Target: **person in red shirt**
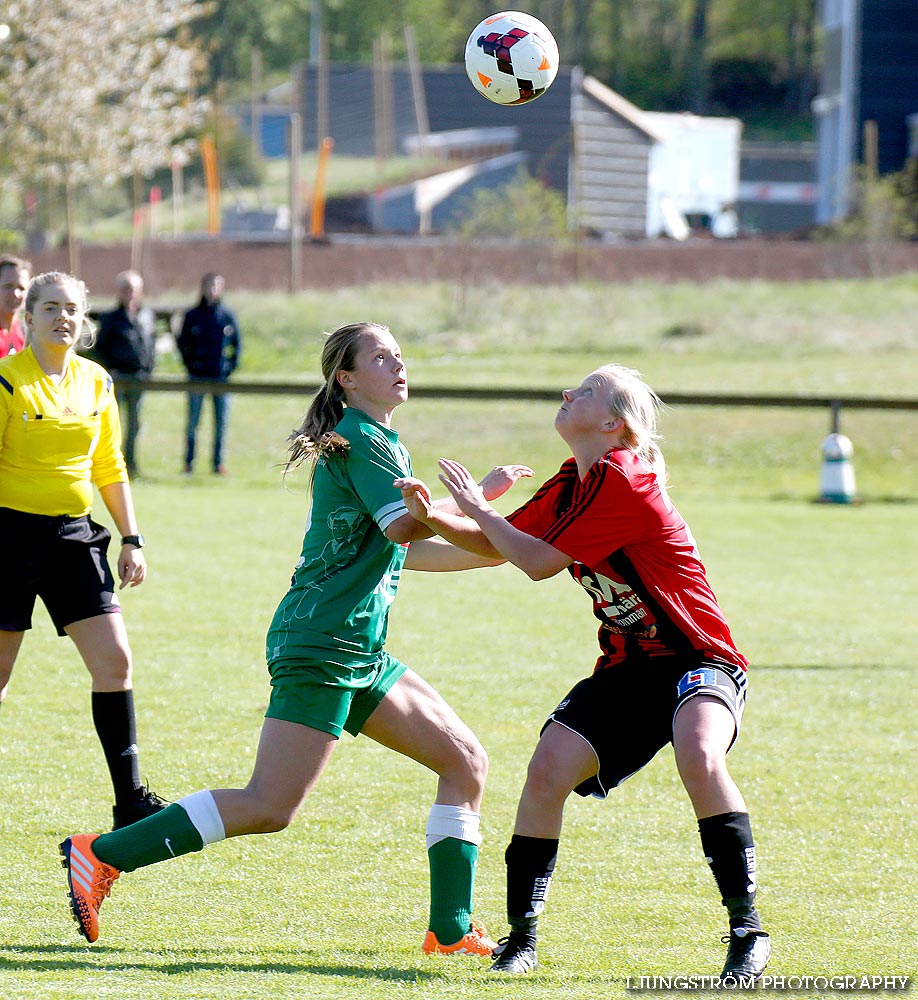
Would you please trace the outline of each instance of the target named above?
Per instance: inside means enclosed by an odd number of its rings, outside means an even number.
[[[11,255],[2,255],[0,259],[0,358],[17,353],[23,349],[25,338],[23,328],[17,315],[22,305],[30,278],[31,264],[27,261]]]
[[[428,487],[416,479],[399,480],[409,512],[448,542],[484,557],[504,557],[537,581],[566,570],[589,594],[599,626],[600,653],[591,675],[577,683],[549,716],[532,757],[518,809],[514,834],[506,853],[510,933],[491,968],[497,972],[524,973],[536,967],[536,927],[555,868],[565,802],[572,791],[601,798],[647,764],[667,743],[673,743],[678,771],[695,810],[703,849],[730,917],[729,949],[722,975],[758,979],[767,965],[771,946],[755,906],[756,858],[747,806],[726,765],[726,755],[738,735],[747,687],[747,660],[737,649],[710,585],[689,528],[668,497],[664,459],[657,445],[656,416],[661,401],[636,371],[609,364],[589,374],[577,388],[564,391],[554,427],[574,453],[525,505],[504,519],[487,502],[467,470],[457,462],[442,459],[440,477],[466,518],[448,514],[431,505]],[[416,552],[412,568],[449,568]]]

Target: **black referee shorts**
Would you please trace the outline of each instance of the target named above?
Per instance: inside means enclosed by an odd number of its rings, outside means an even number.
[[[700,695],[712,696],[722,701],[732,713],[738,734],[744,709],[747,680],[745,670],[718,660],[677,656],[665,656],[629,661],[601,669],[578,683],[561,702],[543,726],[543,731],[553,720],[579,735],[593,748],[599,763],[598,774],[574,789],[579,795],[604,798],[610,789],[619,785],[650,762],[660,749],[672,742],[674,715],[687,700]]]
[[[107,560],[107,551],[111,538],[110,532],[87,515],[82,517],[47,516],[0,508],[0,537],[6,564],[0,576],[0,630],[20,632],[30,629],[36,597],[41,597],[60,636],[65,635],[65,627],[77,621],[120,610],[113,576]]]

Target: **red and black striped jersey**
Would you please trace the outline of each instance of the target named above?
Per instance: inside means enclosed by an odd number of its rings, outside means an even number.
[[[530,500],[507,518],[516,528],[544,540],[574,560],[568,572],[592,597],[594,614],[601,623],[599,641],[602,652],[596,669],[621,662],[633,652],[650,656],[695,651],[745,669],[748,661],[737,649],[708,579],[691,532],[654,472],[630,449],[612,449],[594,464],[581,482],[575,459],[567,460]]]

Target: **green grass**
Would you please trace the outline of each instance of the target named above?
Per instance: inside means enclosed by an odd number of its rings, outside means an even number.
[[[914,358],[918,345],[915,305],[918,300],[918,273],[870,281],[840,280],[786,284],[718,280],[709,284],[637,282],[625,285],[601,284],[464,287],[449,283],[378,285],[288,295],[227,291],[227,302],[237,310],[245,339],[242,375],[301,378],[313,384],[324,332],[360,318],[388,323],[403,347],[415,384],[564,386],[609,359],[639,367],[659,391],[718,391],[905,396],[914,395]],[[191,287],[162,296],[162,303],[174,306],[197,297]],[[175,357],[161,370],[178,372]]]
[[[542,968],[512,988],[488,981],[478,962],[427,961],[417,954],[425,920],[424,820],[434,781],[421,769],[364,741],[345,740],[298,822],[282,835],[223,843],[202,855],[124,877],[105,906],[103,939],[84,947],[69,920],[54,852],[63,832],[105,827],[109,792],[89,722],[87,684],[68,643],[54,639],[42,614],[17,667],[13,696],[4,709],[0,869],[9,902],[0,909],[0,997],[381,997],[551,997],[561,990],[576,998],[620,995],[626,976],[717,970],[722,918],[669,751],[604,803],[575,800],[568,809],[561,862],[543,926]],[[918,838],[912,765],[918,745],[911,723],[918,705],[908,650],[915,578],[889,572],[892,564],[914,565],[912,514],[903,504],[848,509],[691,495],[683,502],[741,644],[753,660],[752,692],[744,733],[731,762],[752,807],[761,852],[762,907],[776,942],[775,973],[913,973],[911,879]],[[140,484],[138,495],[153,573],[147,585],[124,596],[136,657],[143,768],[166,795],[246,781],[268,693],[261,653],[264,629],[297,551],[303,515],[300,497],[269,486],[174,482]],[[502,925],[503,851],[529,751],[542,718],[595,655],[588,603],[566,579],[535,585],[504,569],[450,577],[408,576],[393,616],[391,650],[431,678],[479,734],[492,758],[476,909],[495,930]]]
[[[90,721],[88,680],[69,641],[57,639],[41,609],[23,647],[0,719],[0,996],[3,1000],[301,998],[329,1000],[606,998],[622,996],[629,976],[720,970],[723,917],[669,750],[604,802],[573,800],[568,807],[559,868],[542,925],[539,971],[519,982],[492,981],[479,961],[430,961],[418,954],[426,920],[425,816],[435,788],[430,773],[363,740],[345,739],[295,825],[280,835],[239,839],[121,879],[103,910],[103,938],[85,946],[68,916],[55,846],[66,833],[107,827],[110,790]],[[751,806],[760,854],[761,908],[774,939],[774,974],[918,974],[914,859],[918,853],[918,800],[914,776],[918,695],[913,663],[918,465],[914,413],[849,412],[844,428],[853,440],[861,506],[815,505],[825,412],[672,407],[662,425],[675,498],[693,529],[738,642],[752,661],[750,707],[730,765]],[[263,646],[265,629],[298,554],[306,507],[301,476],[280,484],[283,440],[307,404],[304,398],[235,396],[230,421],[229,480],[179,476],[184,400],[174,394],[150,393],[140,451],[145,477],[134,488],[152,574],[144,586],[122,595],[133,645],[143,774],[166,797],[247,781],[268,692]],[[535,584],[506,567],[469,574],[406,576],[392,618],[390,649],[435,683],[479,735],[492,758],[475,910],[494,933],[503,933],[504,851],[530,751],[544,716],[595,659],[595,634],[587,600],[566,577]],[[716,331],[687,339],[684,354],[663,356],[660,329],[670,318],[662,291],[657,330],[644,344],[629,326],[630,361],[671,390],[821,391],[816,382],[869,369],[856,391],[909,393],[910,324],[888,313],[849,320],[850,337],[833,347],[816,312],[810,325],[814,382],[799,377],[802,333],[784,341],[764,314],[769,296],[737,288],[709,308]],[[551,427],[553,404],[493,402],[481,404],[414,399],[395,415],[419,475],[434,481],[436,457],[448,453],[482,475],[495,461],[525,461],[547,477],[565,454]],[[571,356],[551,348],[556,313],[547,306],[528,353],[520,328],[456,339],[450,365],[435,317],[401,335],[416,382],[497,382],[565,385],[616,351],[589,339],[586,319],[572,319]],[[759,316],[775,340],[746,359],[722,316]],[[374,291],[320,299],[301,326],[315,337],[318,315],[369,309]],[[905,279],[851,296],[851,310],[909,295]],[[897,330],[895,345],[875,354],[853,342],[856,327],[872,338]],[[317,337],[301,358],[273,375],[311,374]],[[805,306],[780,295],[774,305],[786,319]],[[629,295],[607,288],[628,316],[637,307]],[[396,301],[380,294],[381,306],[397,329]],[[253,331],[251,360],[271,346]],[[768,384],[752,384],[758,357]]]
[[[806,503],[819,496],[820,444],[830,428],[828,413],[821,409],[787,409],[674,406],[663,415],[662,431],[673,494],[678,499],[687,493],[713,499],[720,496],[785,503]],[[557,406],[550,402],[510,402],[498,399],[481,403],[416,398],[396,414],[395,423],[409,445],[418,474],[435,480],[437,459],[444,456],[466,461],[478,476],[497,462],[525,462],[547,478],[566,456],[564,446],[551,429]],[[918,492],[918,412],[853,410],[843,413],[843,430],[852,439],[858,493],[868,505],[880,503],[914,505]],[[241,485],[272,489],[279,475],[287,434],[299,423],[308,404],[308,397],[236,395],[232,396],[227,461],[233,476],[226,489]],[[179,498],[197,496],[199,490],[212,488],[207,473],[212,414],[207,400],[199,440],[199,470],[189,482],[178,481],[183,456],[185,395],[158,391],[144,395],[144,423],[139,449],[141,471],[151,481],[135,485],[141,496],[149,486],[174,482]],[[288,488],[300,491],[303,483],[294,477]]]

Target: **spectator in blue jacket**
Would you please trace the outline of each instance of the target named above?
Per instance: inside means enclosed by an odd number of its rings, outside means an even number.
[[[241,351],[240,333],[236,317],[221,301],[225,285],[224,278],[217,273],[208,273],[202,278],[200,303],[186,313],[177,344],[190,380],[206,382],[226,382],[237,367]],[[214,415],[214,443],[212,461],[214,473],[222,476],[228,474],[223,462],[223,452],[230,397],[226,391],[212,391]],[[188,393],[188,412],[184,474],[190,475],[193,470],[197,429],[203,404],[204,392],[192,392]]]

